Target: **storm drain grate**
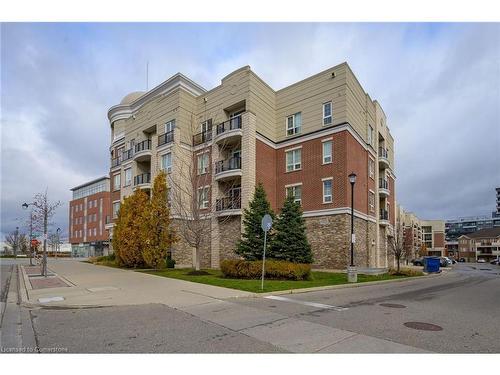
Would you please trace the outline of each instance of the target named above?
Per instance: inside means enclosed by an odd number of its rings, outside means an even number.
[[[380,306],[392,308],[406,308],[407,306],[401,304],[385,303],[381,303]]]
[[[429,323],[419,322],[407,322],[403,325],[407,327],[418,330],[431,331],[439,331],[443,330],[443,328],[437,325]]]

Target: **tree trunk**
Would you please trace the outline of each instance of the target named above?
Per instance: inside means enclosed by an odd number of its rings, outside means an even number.
[[[196,271],[200,271],[201,260],[200,253],[200,249],[198,245],[195,250],[195,269]]]
[[[397,261],[397,272],[399,275],[400,271],[400,259],[398,256]]]

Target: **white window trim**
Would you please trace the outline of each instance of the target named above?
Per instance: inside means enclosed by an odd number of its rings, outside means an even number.
[[[323,200],[323,204],[332,204],[333,202],[333,177],[329,177],[325,178],[322,178],[322,182]],[[324,182],[327,181],[331,181],[331,192],[330,196],[331,200],[329,201],[325,201],[325,186]]]
[[[210,205],[209,195],[210,191],[210,185],[206,185],[202,187],[199,187],[198,190],[198,208],[201,209],[208,209]],[[208,190],[207,195],[207,199],[206,201],[204,200],[201,202],[200,201],[200,190],[203,190],[206,189]],[[201,203],[202,203],[201,207],[200,204]],[[206,206],[205,205],[206,202]]]
[[[377,213],[376,212],[376,199],[375,192],[373,190],[369,189],[368,196],[368,208],[369,212]],[[373,211],[370,210],[370,201],[369,196],[370,198],[370,193],[372,193],[374,198],[373,201]]]
[[[301,170],[302,168],[302,153],[301,151],[300,159],[300,163],[293,162],[291,165],[292,165],[292,169],[290,170],[288,170],[288,166],[289,166],[287,158],[287,154],[290,152],[292,152],[303,149],[302,148],[302,146],[299,146],[291,149],[285,150],[285,173],[289,173]],[[300,167],[296,168],[295,169],[296,164],[300,164]]]
[[[170,131],[168,130],[167,129],[167,124],[172,123],[173,123],[173,125],[171,130],[172,132],[175,128],[176,121],[175,119],[171,119],[173,120],[166,121],[164,125],[164,133],[166,133]]]
[[[369,155],[368,167],[368,171],[369,177],[373,180],[375,180],[375,159],[374,159],[370,156]],[[373,165],[373,170],[371,175],[370,173],[370,161],[372,161]]]
[[[209,151],[204,151],[206,152],[198,153],[197,156],[197,174],[199,175],[203,175],[208,173],[209,171],[210,157],[211,156],[207,155],[207,162],[205,166],[203,166],[203,163],[201,164],[202,168],[201,172],[200,169],[200,162],[199,164],[200,157],[202,161],[205,157],[205,155],[209,153]]]
[[[303,184],[301,183],[295,183],[293,184],[285,185],[285,198],[289,197],[288,196],[288,191],[287,193],[288,188],[298,187],[298,186],[302,187]],[[296,202],[300,202],[298,203],[302,204],[302,190],[301,192],[301,198],[297,200],[298,199],[293,200]]]
[[[164,166],[162,165],[163,163],[163,157],[166,155],[170,154],[170,166],[168,170],[166,170],[166,173],[171,173],[172,171],[172,153],[170,150],[161,154],[160,155],[160,168],[161,170],[165,170]]]
[[[113,191],[119,191],[120,189],[122,184],[121,183],[121,173],[118,173],[113,175]],[[115,183],[117,175],[118,177],[119,175],[119,186],[117,187]]]
[[[298,128],[296,125],[296,115],[300,113],[301,117],[301,121],[302,119],[302,112],[300,111],[289,115],[287,115],[285,119],[285,134],[287,137],[294,136],[301,133],[302,126],[302,122]],[[293,124],[292,128],[289,129],[288,127],[288,119],[291,118],[293,119]],[[288,132],[289,130],[293,130],[293,134],[288,134]]]
[[[330,138],[322,140],[322,165],[330,164],[333,163],[333,147],[334,149],[333,141],[333,137]],[[327,142],[331,142],[331,149],[330,160],[329,162],[325,162],[324,147],[324,143],[326,143]]]
[[[322,104],[322,126],[327,126],[333,124],[333,105],[332,101],[327,101]],[[329,116],[325,116],[325,106],[326,104],[330,104],[330,114]],[[325,119],[329,117],[330,118],[330,122],[326,124],[325,123]]]
[[[132,175],[132,168],[130,167],[125,169],[124,170],[124,185],[122,186],[126,187],[131,185],[132,183],[133,178]],[[130,170],[130,174],[131,178],[129,182],[128,184],[127,182],[127,178],[126,180],[127,171]]]
[[[117,200],[112,202],[112,218],[114,219],[118,217],[118,216],[117,212],[115,216],[115,214],[114,207],[116,203],[120,203],[120,208],[121,206],[121,200]]]

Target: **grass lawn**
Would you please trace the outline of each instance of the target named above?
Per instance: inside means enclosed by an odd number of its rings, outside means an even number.
[[[304,281],[274,280],[265,280],[264,286],[264,290],[261,290],[261,280],[232,279],[224,278],[219,270],[215,270],[209,269],[205,270],[209,275],[194,276],[186,274],[192,269],[167,269],[158,271],[148,270],[142,272],[154,275],[218,286],[258,293],[295,289],[344,284],[347,284],[347,275],[342,273],[337,273],[314,271],[312,273],[312,280]],[[380,276],[366,275],[358,275],[358,282],[378,281],[399,278],[403,278],[406,276],[394,276],[385,274]]]

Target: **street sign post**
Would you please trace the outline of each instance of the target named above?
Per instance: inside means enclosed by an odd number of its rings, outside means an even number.
[[[267,238],[267,232],[271,229],[272,225],[272,219],[270,215],[266,213],[262,219],[261,223],[261,227],[264,232],[264,245],[263,252],[262,271],[261,288],[263,291],[264,287],[265,263],[266,246]]]

